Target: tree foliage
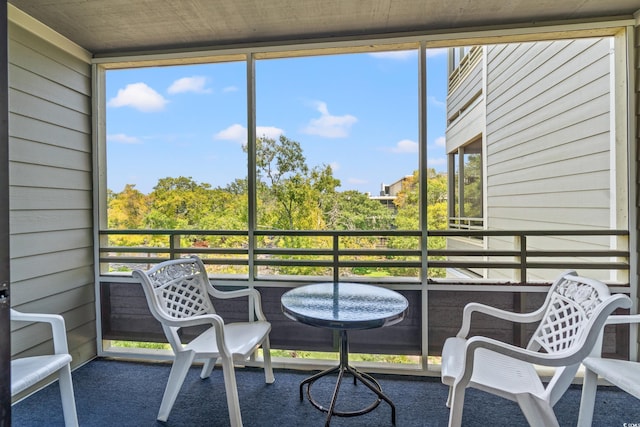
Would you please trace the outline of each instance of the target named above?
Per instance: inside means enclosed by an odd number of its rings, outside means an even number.
[[[325,165],[309,167],[300,143],[282,135],[276,139],[263,137],[256,140],[256,177],[257,227],[264,230],[420,230],[419,218],[420,204],[418,171],[405,181],[391,209],[364,193],[351,190],[339,192],[340,181],[334,177],[331,166]],[[194,236],[185,236],[182,244],[226,248],[247,246],[246,236],[198,235],[197,230],[245,230],[249,228],[248,199],[248,179],[236,179],[224,187],[214,188],[208,183],[198,183],[190,177],[162,177],[147,196],[137,190],[134,185],[127,185],[120,193],[108,192],[108,226],[113,229],[169,229],[194,230]],[[427,229],[443,229],[447,227],[447,176],[430,169],[427,173]],[[378,237],[344,236],[339,243],[344,248],[373,248],[382,245],[398,249],[419,249],[419,237],[392,237],[382,243]],[[323,236],[277,236],[259,239],[259,245],[270,247],[319,249],[332,247],[331,239]],[[146,244],[163,247],[169,243],[149,237],[114,236],[111,243],[120,246],[132,246]],[[327,274],[327,268],[289,266],[277,268],[278,274]],[[399,275],[417,275],[416,269],[372,269],[359,269],[356,274]],[[444,238],[429,238],[428,245],[429,249],[441,248],[445,246]],[[280,255],[284,259],[310,260],[318,257],[299,255]]]

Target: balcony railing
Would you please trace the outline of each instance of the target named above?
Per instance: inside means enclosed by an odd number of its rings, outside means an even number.
[[[155,263],[192,254],[201,256],[217,286],[255,286],[261,293],[264,313],[272,323],[271,344],[274,349],[329,352],[336,351],[334,337],[321,328],[301,328],[281,313],[280,297],[286,290],[301,283],[317,281],[359,281],[390,287],[402,293],[409,301],[411,307],[404,321],[393,327],[353,333],[350,344],[352,352],[367,354],[406,355],[420,360],[419,364],[397,368],[405,372],[425,373],[430,369],[427,359],[440,354],[444,340],[459,327],[464,306],[470,302],[479,302],[518,312],[530,311],[540,305],[546,294],[545,288],[560,271],[575,269],[582,274],[607,281],[616,292],[630,292],[628,232],[623,230],[498,230],[278,231],[274,230],[240,231],[198,230],[101,230],[100,235],[100,340],[161,341],[163,334],[148,311],[142,290],[128,274],[132,268],[148,268]],[[526,342],[527,329],[489,324],[494,338],[518,345]],[[622,357],[628,353],[628,341],[615,338],[607,352]],[[232,318],[243,312],[233,305],[223,305],[216,308],[222,315]],[[120,355],[119,349],[107,347],[101,354]],[[136,246],[114,245],[114,242],[129,242],[136,239]],[[465,272],[478,274],[473,278],[460,278]],[[393,371],[394,367],[376,367],[383,370]],[[122,354],[132,358],[130,351]]]
[[[455,90],[469,74],[476,64],[480,62],[482,58],[482,46],[473,46],[467,54],[462,59],[458,67],[450,73],[448,84],[448,94],[453,93]]]
[[[531,270],[550,270],[581,269],[606,271],[609,277],[624,278],[617,285],[628,286],[629,255],[627,230],[485,230],[457,229],[451,230],[404,231],[280,231],[268,230],[252,231],[206,230],[101,230],[100,264],[102,274],[128,270],[135,265],[147,265],[190,254],[199,255],[213,269],[225,266],[236,274],[220,273],[239,280],[294,280],[282,271],[294,268],[307,268],[306,272],[291,273],[297,281],[304,280],[303,275],[332,277],[336,281],[347,275],[351,278],[358,276],[358,271],[383,270],[391,273],[382,278],[376,277],[377,282],[388,280],[397,283],[437,283],[444,270],[491,270],[510,271],[508,283],[526,284]],[[142,243],[135,246],[115,246],[109,243],[122,236],[136,237]],[[453,239],[464,239],[475,242],[467,248],[446,248]],[[430,239],[439,239],[439,245],[429,245]],[[488,239],[493,239],[498,245],[488,244]]]

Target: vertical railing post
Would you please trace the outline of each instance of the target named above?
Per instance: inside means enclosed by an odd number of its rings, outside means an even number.
[[[527,281],[527,238],[525,234],[520,234],[518,240],[519,240],[520,262],[520,267],[519,271],[520,277],[519,279],[520,283],[525,284]]]
[[[526,251],[527,245],[527,236],[521,233],[514,237],[519,246],[519,253],[520,251],[519,260],[520,265],[519,274],[519,282],[524,285],[527,280],[527,255]],[[515,345],[523,346],[524,338],[526,330],[524,323],[513,322],[513,341]],[[521,313],[526,309],[526,298],[524,292],[518,292],[513,295],[514,303],[514,311]]]
[[[176,259],[180,256],[176,253],[176,250],[180,248],[180,239],[181,235],[173,232],[171,232],[170,237],[170,259]]]
[[[333,282],[338,284],[339,280],[339,237],[338,233],[334,233],[332,237],[333,269]]]

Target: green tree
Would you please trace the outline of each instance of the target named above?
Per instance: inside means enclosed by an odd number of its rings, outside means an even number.
[[[336,194],[335,203],[332,205],[333,209],[326,213],[327,223],[330,229],[341,230],[387,230],[392,228],[394,223],[392,210],[386,207],[378,201],[372,199],[366,194],[352,190],[341,192]]]
[[[109,190],[107,195],[108,203],[107,219],[109,228],[114,229],[139,229],[144,228],[145,220],[150,210],[149,202],[149,198],[135,188],[135,185],[127,184],[121,193],[115,193]],[[111,235],[109,245],[120,246],[134,246],[143,244],[147,241],[143,236]]]
[[[168,177],[160,179],[150,194],[151,202],[151,211],[146,220],[148,227],[152,229],[194,229],[199,227],[202,219],[211,209],[213,205],[210,183],[199,184],[190,177],[179,177],[175,178]]]
[[[447,178],[445,174],[438,173],[433,169],[428,169],[427,174],[427,208],[426,212],[427,230],[443,230],[448,228],[447,205]],[[419,178],[418,171],[415,171],[410,179],[406,180],[395,201],[397,209],[396,222],[398,229],[407,230],[420,230],[419,217]],[[418,239],[407,237],[396,237],[389,240],[389,246],[394,248],[409,249],[418,249],[420,245]],[[446,247],[446,239],[442,237],[427,237],[427,249],[442,249]],[[414,269],[402,269],[394,269],[393,275],[417,275],[418,271]],[[430,269],[429,274],[433,277],[444,277],[444,269]]]
[[[472,154],[465,156],[466,158],[464,168],[464,217],[482,218],[483,214],[482,213],[482,183],[481,160],[481,154]]]
[[[285,230],[322,230],[327,228],[326,213],[335,209],[336,199],[336,189],[340,184],[339,180],[335,179],[331,167],[326,165],[309,168],[300,144],[282,135],[277,139],[263,137],[256,140],[256,152],[258,208],[258,224],[261,228]],[[280,236],[275,238],[266,237],[260,240],[260,245],[284,248],[328,248],[330,243],[325,237],[291,236]],[[280,274],[327,274],[327,269],[323,267],[283,266],[276,269]],[[280,255],[280,259],[295,260],[317,259],[317,256],[305,256]]]
[[[310,169],[307,164],[300,143],[289,139],[282,134],[278,139],[263,137],[256,140],[256,160],[258,184],[258,197],[261,210],[258,212],[259,224],[264,226],[278,229],[301,230],[307,229],[316,230],[325,228],[325,220],[322,209],[329,209],[337,188],[340,184],[339,180],[335,179],[330,166],[317,167]]]

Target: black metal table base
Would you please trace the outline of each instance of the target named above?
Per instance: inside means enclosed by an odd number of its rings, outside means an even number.
[[[380,403],[383,400],[389,404],[391,408],[391,412],[392,424],[395,425],[396,417],[396,411],[395,406],[391,400],[383,393],[380,384],[370,375],[359,371],[348,364],[348,338],[345,330],[341,330],[340,349],[340,362],[339,366],[328,369],[313,375],[302,381],[300,385],[300,400],[303,400],[303,390],[305,383],[307,386],[307,396],[310,403],[318,409],[327,413],[327,417],[325,427],[329,427],[332,416],[349,417],[366,414],[376,408]],[[348,372],[353,376],[354,386],[359,381],[376,394],[377,397],[373,403],[363,409],[351,411],[339,411],[335,409],[341,383],[344,376]],[[338,376],[332,397],[328,409],[315,400],[311,393],[311,387],[314,382],[320,378],[334,373],[338,371]]]

